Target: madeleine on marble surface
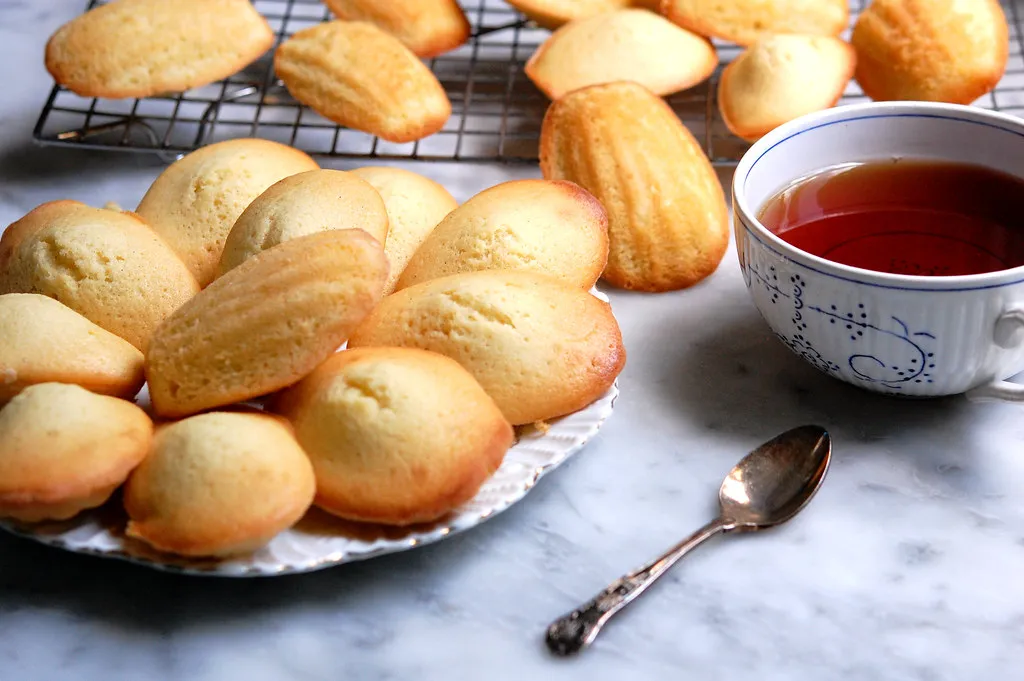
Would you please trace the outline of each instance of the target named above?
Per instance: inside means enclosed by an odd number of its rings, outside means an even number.
[[[162,551],[191,556],[228,556],[252,552],[269,542],[274,536],[296,523],[311,506],[316,487],[312,465],[285,420],[263,413],[210,412],[158,427],[150,454],[132,474],[125,487],[124,504],[129,517],[126,534]]]
[[[662,0],[661,13],[671,21],[682,27],[701,35],[724,40],[747,46],[769,35],[780,33],[838,36],[847,28],[849,17],[849,5],[847,0]]]
[[[728,210],[720,182],[702,148],[667,104],[640,84],[622,82],[576,90],[553,103],[543,121],[540,144],[540,164],[544,178],[574,181],[597,197],[608,211],[610,251],[603,279],[620,288],[656,292],[690,287],[717,270],[729,243]]]
[[[5,403],[26,388],[34,384],[55,382],[78,385],[96,393],[131,399],[138,393],[144,383],[143,354],[128,342],[96,325],[81,315],[53,299],[39,294],[0,294],[0,404]]]
[[[329,21],[297,32],[276,50],[274,63],[276,72],[289,92],[296,100],[337,124],[372,134],[390,142],[401,143],[418,140],[439,131],[451,115],[451,104],[442,85],[422,61],[397,39],[371,23],[359,21]]]
[[[935,101],[967,105],[990,91],[998,84],[1006,69],[1009,51],[1009,31],[1005,15],[997,0],[978,0],[971,2],[955,0],[874,0],[860,16],[854,28],[851,41],[858,57],[856,79],[865,93],[875,101],[896,100]]]
[[[556,99],[571,91],[591,85],[633,79],[659,95],[666,95],[689,88],[707,79],[718,65],[717,51],[707,39],[677,26],[659,15],[644,9],[634,8],[608,12],[571,22],[556,31],[534,53],[525,65],[525,73],[550,99]]]
[[[453,358],[473,375],[513,426],[542,421],[580,410],[604,394],[622,370],[626,359],[620,331],[609,305],[579,287],[533,272],[492,270],[464,273],[425,282],[387,296],[351,335],[348,347],[411,347],[436,352]]]
[[[228,271],[253,255],[293,238],[326,230],[361,229],[383,245],[387,241],[389,220],[384,201],[374,187],[354,174],[337,170],[322,169],[303,172],[280,180],[254,199],[235,222],[226,239],[220,263],[220,273]]]
[[[470,35],[471,27],[457,0],[338,0],[323,0],[333,13],[342,20],[371,22],[398,39],[419,57],[430,58],[454,49],[465,43]]]
[[[153,331],[167,316],[197,293],[200,287],[185,265],[159,236],[135,214],[91,207],[75,201],[56,201],[41,205],[10,226],[0,238],[0,261],[6,261],[6,269],[0,273],[0,293],[38,293],[56,299],[101,327],[143,350]]]
[[[853,74],[856,62],[855,52],[847,43],[836,38],[821,36],[778,34],[761,40],[746,50],[724,69],[719,83],[718,102],[725,123],[734,134],[748,141],[755,141],[780,125],[806,114],[832,107],[838,102]]]
[[[58,83],[84,97],[130,98],[180,92],[231,76],[261,56],[274,43],[274,33],[250,0],[115,0],[97,6],[63,25],[47,42],[45,58],[46,68]]]
[[[589,192],[570,182],[528,179],[505,182],[481,192],[453,211],[434,229],[415,253],[398,281],[398,290],[429,280],[462,272],[485,270],[511,270],[530,271],[548,275],[584,289],[590,289],[601,275],[608,258],[607,215],[603,207]]]
[[[626,7],[632,4],[631,0],[507,0],[510,4],[541,27],[554,30],[571,21],[586,18],[602,13]]]
[[[148,190],[137,209],[138,214],[169,244],[190,269],[201,286],[206,286],[216,277],[225,241],[235,222],[250,203],[272,185],[284,178],[302,172],[319,168],[316,162],[303,152],[273,141],[247,138],[214,143],[187,154],[164,170]]]
[[[132,403],[112,397],[94,394],[76,385],[43,383],[26,387],[0,410],[0,515],[27,522],[67,519],[86,509],[104,504],[147,454],[152,440],[153,424],[144,411]]]
[[[442,185],[426,177],[402,168],[369,166],[350,171],[370,183],[380,194],[385,204],[389,221],[389,230],[384,252],[389,262],[389,273],[383,294],[388,295],[394,291],[400,276],[415,252],[442,219],[458,207],[458,203]]]

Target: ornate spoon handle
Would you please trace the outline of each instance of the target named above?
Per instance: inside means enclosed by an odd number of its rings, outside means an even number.
[[[719,517],[708,524],[655,560],[615,581],[589,602],[552,623],[547,630],[546,642],[551,651],[563,657],[577,653],[593,641],[607,621],[641,594],[663,574],[687,553],[708,539],[727,529],[729,525]]]

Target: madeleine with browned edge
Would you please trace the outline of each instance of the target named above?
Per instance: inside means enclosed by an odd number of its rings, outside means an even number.
[[[626,7],[632,4],[631,0],[509,0],[507,2],[541,27],[554,30],[571,21],[585,18],[606,12]]]
[[[584,408],[604,394],[624,367],[626,356],[619,327],[609,305],[579,287],[534,272],[492,270],[463,273],[425,282],[386,297],[350,336],[349,348],[383,346],[420,348],[449,356],[469,371],[491,397],[511,424],[520,425],[562,416]]]
[[[590,289],[601,275],[608,257],[607,215],[603,207],[589,192],[570,182],[527,179],[505,182],[481,192],[453,211],[435,228],[413,256],[399,280],[397,288],[402,289],[428,280],[462,272],[497,269],[531,271],[548,275],[584,289]]]
[[[772,34],[787,33],[832,36],[838,36],[847,28],[849,20],[849,0],[662,0],[660,12],[671,21],[691,31],[708,37],[717,38],[746,46]]]
[[[396,38],[369,22],[330,21],[299,31],[281,45],[275,53],[275,70],[287,89],[296,100],[337,124],[372,134],[390,142],[401,143],[415,141],[439,131],[451,115],[451,104],[441,84],[423,62]]]
[[[431,58],[454,49],[465,43],[470,35],[471,27],[457,0],[351,0],[324,0],[333,13],[341,20],[371,22],[397,38],[419,57]]]
[[[0,410],[0,516],[27,522],[68,519],[82,511],[103,505],[149,452],[154,426],[144,411],[132,403],[113,397],[94,394],[76,385],[56,383],[42,383],[27,387]]]
[[[345,519],[392,525],[405,525],[436,520],[475,496],[482,484],[497,470],[514,439],[513,429],[496,405],[468,371],[447,356],[411,348],[359,348],[335,354],[277,400],[274,409],[287,416],[295,428],[296,438],[310,457],[317,477],[316,506]]]
[[[124,505],[129,517],[125,534],[162,551],[189,556],[229,556],[253,552],[298,521],[310,507],[316,489],[312,466],[285,420],[265,413],[211,412],[158,427],[151,452],[130,477],[124,490]]]
[[[154,410],[162,417],[179,417],[265,395],[297,382],[335,351],[380,299],[388,268],[381,244],[361,230],[333,230],[295,238],[253,256],[223,275],[168,318],[157,330],[146,353],[146,373]]]
[[[858,18],[851,40],[858,57],[856,78],[866,95],[877,101],[898,100],[931,101],[968,105],[996,87],[1006,70],[1009,51],[1009,31],[1005,15],[997,0],[874,0]]]
[[[654,292],[690,287],[716,271],[729,245],[728,210],[719,180],[702,148],[667,104],[640,84],[621,82],[577,90],[552,104],[543,121],[540,145],[540,163],[544,178],[574,181],[594,194],[608,211],[610,251],[603,279],[620,288]]]
[[[226,78],[240,71],[273,46],[274,34],[267,22],[248,0],[115,0],[95,7],[57,29],[46,45],[45,66],[58,83],[84,97],[133,98],[180,92]]]

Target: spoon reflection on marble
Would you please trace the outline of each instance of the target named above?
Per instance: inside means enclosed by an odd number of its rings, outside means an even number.
[[[779,525],[796,515],[814,495],[824,479],[831,457],[831,438],[825,429],[815,426],[803,426],[786,432],[763,444],[741,460],[726,477],[719,491],[719,516],[657,559],[617,580],[589,602],[551,624],[547,631],[546,644],[556,654],[565,656],[577,653],[593,641],[608,620],[642,593],[689,551],[719,533],[756,531]]]

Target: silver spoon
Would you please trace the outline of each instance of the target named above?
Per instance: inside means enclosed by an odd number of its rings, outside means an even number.
[[[796,515],[811,499],[822,483],[830,462],[831,438],[825,429],[815,426],[803,426],[786,432],[763,444],[740,461],[724,480],[719,492],[720,513],[718,517],[655,560],[615,581],[588,603],[552,623],[547,630],[546,643],[554,653],[565,656],[577,653],[593,641],[605,624],[617,613],[641,594],[688,552],[719,533],[756,531],[779,525]]]

